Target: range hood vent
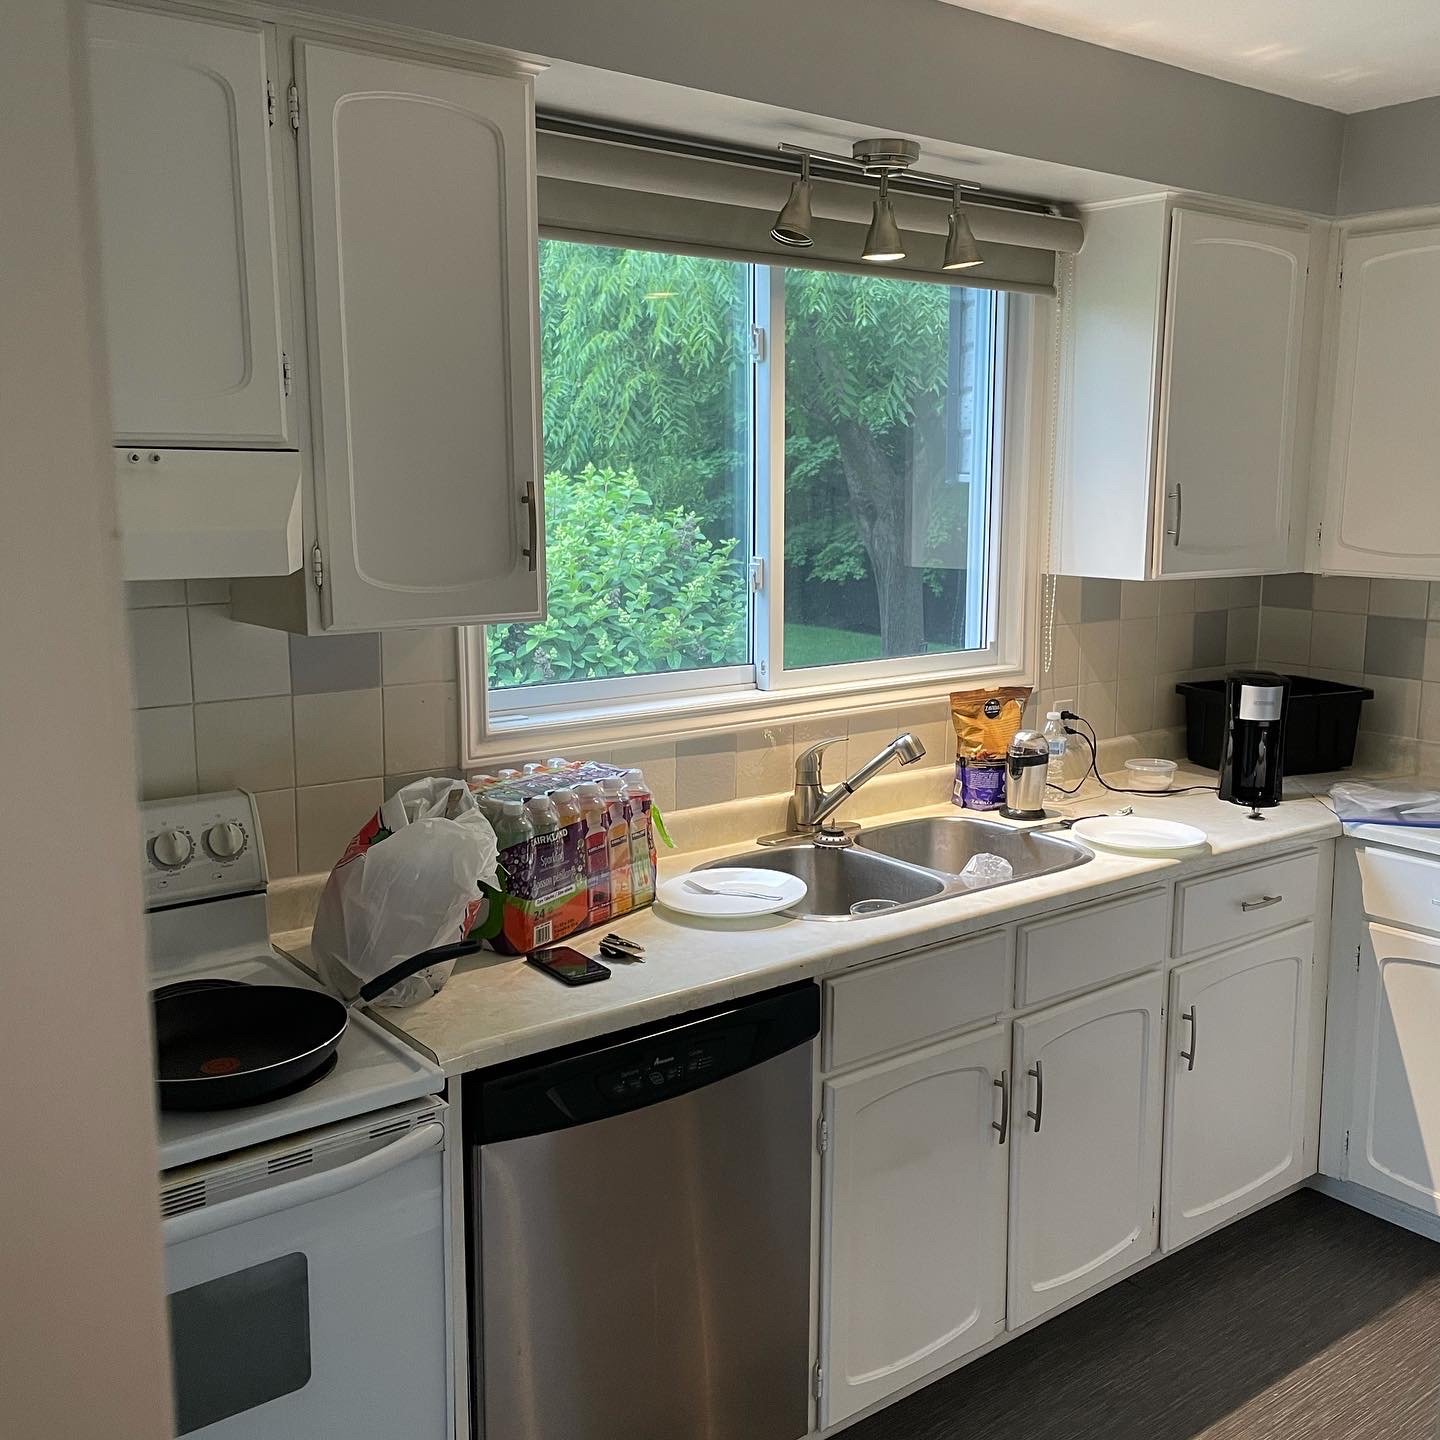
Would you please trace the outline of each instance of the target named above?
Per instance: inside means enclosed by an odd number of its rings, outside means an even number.
[[[223,578],[290,574],[301,567],[303,547],[300,501],[302,481],[300,456],[293,452],[127,449],[115,451],[123,576],[128,580]]]

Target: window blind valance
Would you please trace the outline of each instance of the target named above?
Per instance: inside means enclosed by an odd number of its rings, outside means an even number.
[[[543,130],[537,136],[540,232],[549,237],[670,251],[746,262],[813,268],[1041,294],[1055,294],[1055,255],[1078,251],[1084,238],[1081,222],[1065,216],[979,203],[961,204],[985,259],[982,265],[950,274],[940,270],[951,201],[943,192],[916,195],[892,188],[890,197],[906,242],[906,259],[890,264],[867,263],[859,258],[877,189],[874,182],[814,177],[812,248],[785,247],[771,237],[770,229],[799,171],[745,163]]]

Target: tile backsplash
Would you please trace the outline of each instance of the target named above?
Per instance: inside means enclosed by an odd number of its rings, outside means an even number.
[[[256,791],[272,876],[328,870],[352,834],[388,792],[418,773],[460,773],[455,632],[451,627],[393,633],[304,637],[232,621],[226,581],[156,581],[127,585],[140,783],[143,799],[239,786]]]
[[[1440,745],[1440,582],[1298,575],[1267,576],[1263,585],[1257,658],[1262,665],[1312,677],[1366,685],[1376,693],[1361,709],[1361,731],[1376,735]]]
[[[325,871],[384,795],[419,773],[458,773],[460,750],[454,629],[448,627],[374,634],[302,637],[235,622],[229,617],[227,581],[162,581],[127,586],[141,783],[145,799],[241,785],[257,792],[273,876]],[[1227,664],[1252,661],[1260,628],[1260,580],[1138,583],[1061,577],[1056,585],[1053,655],[1039,679],[1026,723],[1042,724],[1044,708],[1066,701],[1093,723],[1100,739],[1135,733],[1148,751],[1166,743],[1156,733],[1183,721],[1175,682],[1223,673]],[[841,777],[903,730],[913,730],[927,747],[923,766],[949,766],[955,752],[947,704],[941,701],[839,714],[816,720],[586,750],[586,757],[643,768],[661,809],[680,811],[789,790],[796,753],[818,740],[839,736],[826,757],[826,776]],[[1376,643],[1392,649],[1405,643],[1381,630]]]

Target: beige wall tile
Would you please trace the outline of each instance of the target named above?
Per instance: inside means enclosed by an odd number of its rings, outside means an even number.
[[[1118,685],[1116,711],[1116,733],[1122,735],[1136,735],[1149,731],[1154,723],[1154,705],[1155,681],[1152,674],[1121,679]]]
[[[1313,587],[1312,604],[1314,609],[1355,613],[1367,613],[1369,606],[1371,581],[1367,578],[1344,576],[1316,576]]]
[[[677,808],[684,809],[720,803],[737,798],[737,749],[735,733],[681,738],[676,743],[676,774]],[[833,766],[836,758],[833,748],[826,756],[826,777],[828,784],[843,777],[843,770]]]
[[[1046,657],[1042,639],[1040,659],[1041,668],[1041,684],[1049,688],[1075,688],[1079,682],[1079,641],[1076,627],[1068,625],[1056,625],[1054,633],[1049,668],[1043,668]]]
[[[1425,581],[1377,578],[1370,581],[1369,613],[1375,615],[1418,618],[1427,616],[1429,588]]]
[[[342,855],[348,843],[380,805],[383,798],[383,785],[380,779],[365,779],[342,783],[300,788],[295,791],[298,861],[301,874],[329,871]]]
[[[459,740],[457,687],[452,682],[384,687],[384,773],[418,772],[429,768],[454,766],[459,760]]]
[[[1078,624],[1081,617],[1081,591],[1082,583],[1079,577],[1067,576],[1057,576],[1056,581],[1055,615],[1058,622],[1069,625]]]
[[[1155,666],[1158,672],[1186,671],[1193,663],[1194,649],[1194,631],[1193,612],[1187,611],[1162,613],[1157,622]]]
[[[298,695],[293,698],[296,784],[313,785],[379,776],[385,773],[381,690],[373,689]]]
[[[897,717],[898,729],[913,732],[926,748],[926,754],[920,765],[948,765],[954,762],[955,750],[955,736],[948,701],[944,698],[899,710]]]
[[[1114,682],[1119,672],[1120,621],[1116,620],[1083,623],[1079,628],[1078,635],[1080,652],[1079,669],[1079,682],[1082,687],[1099,682]]]
[[[639,744],[615,746],[610,755],[610,763],[626,768],[638,768],[642,770],[655,802],[662,812],[676,808],[676,749],[674,741],[656,741]]]
[[[382,678],[385,685],[449,681],[456,679],[457,633],[454,627],[430,627],[382,632]]]
[[[1375,691],[1374,699],[1362,705],[1360,725],[1362,729],[1383,734],[1414,738],[1418,732],[1422,682],[1418,680],[1366,675],[1363,683]]]
[[[775,724],[741,731],[737,736],[737,794],[742,797],[791,791],[794,783],[793,742],[793,727],[788,724]]]
[[[1210,611],[1231,608],[1231,584],[1227,577],[1198,579],[1195,583],[1195,610],[1200,611]]]
[[[828,783],[834,783],[859,766],[890,744],[899,735],[898,712],[892,709],[851,714],[847,724],[849,762],[845,771],[831,772],[827,765],[826,776]]]
[[[196,793],[197,787],[193,709],[188,705],[137,710],[134,715],[136,738],[136,755],[140,798],[149,800]]]
[[[1132,581],[1121,581],[1121,620],[1152,617],[1158,614],[1159,609],[1161,585],[1154,582]]]
[[[286,788],[294,785],[291,703],[289,695],[199,704],[194,708],[198,789],[203,792],[238,787],[259,791]]]
[[[298,865],[295,800],[295,792],[290,789],[256,792],[255,797],[259,814],[269,876],[272,880],[296,874]]]
[[[1440,621],[1432,621],[1427,623],[1423,676],[1425,681],[1440,681]]]
[[[1185,698],[1176,692],[1176,685],[1182,681],[1182,675],[1175,673],[1162,673],[1155,676],[1153,724],[1157,728],[1166,728],[1185,724]]]
[[[1195,582],[1190,580],[1169,580],[1157,583],[1159,587],[1159,611],[1160,615],[1193,613],[1196,608],[1195,599]]]
[[[1352,670],[1364,669],[1367,617],[1363,614],[1317,610],[1312,615],[1310,657],[1312,663],[1333,669]]]
[[[1157,634],[1157,621],[1153,618],[1133,618],[1121,621],[1118,644],[1118,673],[1121,679],[1153,674],[1155,669]]]
[[[142,708],[189,704],[192,698],[192,682],[189,641],[184,607],[134,609],[128,612],[131,668],[136,706]]]
[[[127,608],[139,608],[183,605],[186,600],[186,589],[184,580],[125,581],[124,590],[124,602]]]
[[[199,702],[284,694],[290,692],[289,638],[285,632],[231,620],[227,605],[198,605],[189,608],[190,642],[195,674],[195,699]]]
[[[1226,665],[1253,665],[1257,658],[1260,612],[1257,606],[1228,611],[1226,646]]]
[[[1077,698],[1075,709],[1094,729],[1098,741],[1108,739],[1115,735],[1116,709],[1116,688],[1114,684],[1094,683],[1081,686]]]
[[[1440,742],[1440,683],[1423,683],[1418,725],[1419,738],[1423,741],[1430,743]]]
[[[1303,665],[1308,663],[1310,656],[1310,630],[1312,615],[1309,610],[1274,608],[1266,605],[1260,613],[1259,660],[1263,663],[1279,665]]]

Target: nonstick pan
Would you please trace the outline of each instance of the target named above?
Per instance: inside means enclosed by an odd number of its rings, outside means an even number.
[[[153,996],[157,1086],[162,1110],[210,1110],[253,1104],[314,1084],[328,1071],[347,1027],[351,1007],[330,992],[283,985],[253,984],[217,979],[201,979],[165,986]],[[479,945],[466,942],[422,952],[363,985],[353,1004],[367,1003],[404,978],[430,966],[475,951]]]

